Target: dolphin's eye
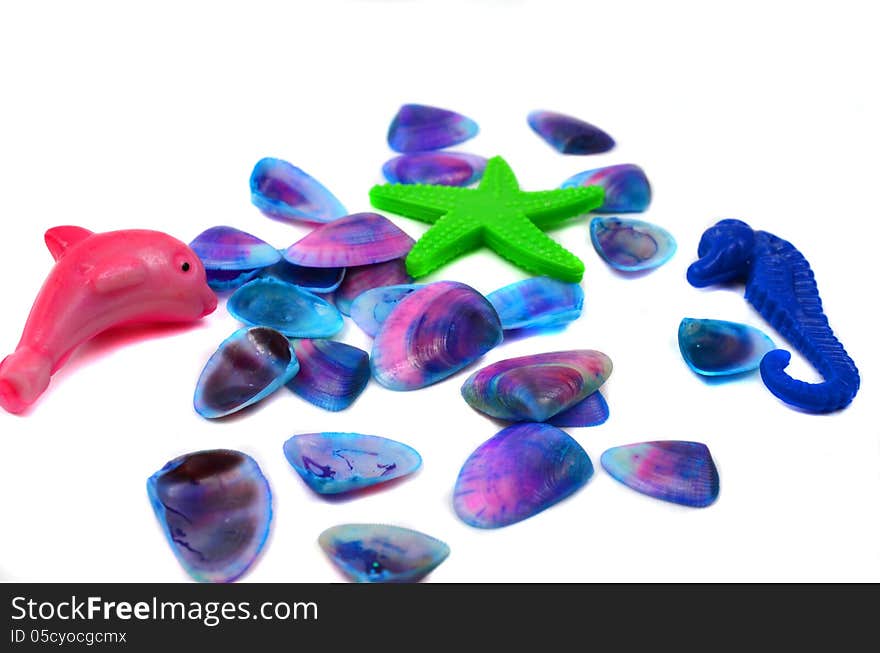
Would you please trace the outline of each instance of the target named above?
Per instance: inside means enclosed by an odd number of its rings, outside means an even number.
[[[186,261],[184,261],[181,265],[181,270],[184,272],[188,272],[190,269],[190,263]]]

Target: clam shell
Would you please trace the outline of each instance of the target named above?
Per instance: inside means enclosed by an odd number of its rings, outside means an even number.
[[[147,480],[147,492],[155,514],[171,548],[181,565],[195,580],[203,582],[228,582],[236,580],[254,564],[265,544],[270,529],[272,506],[270,487],[255,460],[243,452],[231,450],[209,450],[187,454],[172,460]]]
[[[496,418],[515,421],[528,421],[541,422],[573,406],[598,389],[609,376],[612,370],[612,363],[609,357],[601,352],[593,350],[569,350],[544,353],[502,360],[476,371],[462,384],[461,393],[466,402],[474,408]]]
[[[486,297],[496,310],[504,330],[558,326],[577,319],[582,313],[584,294],[579,284],[568,283],[547,277],[533,277],[508,285],[490,293]]]
[[[462,152],[440,151],[438,152],[417,152],[398,156],[386,162],[383,167],[383,174],[389,183],[443,185],[452,186],[467,186],[476,182],[482,177],[487,161],[484,157]]]
[[[403,298],[421,287],[425,284],[401,284],[374,288],[360,293],[350,304],[350,317],[367,335],[374,337],[391,312]]]
[[[343,317],[336,308],[321,298],[296,286],[271,278],[261,278],[247,283],[232,294],[227,301],[227,309],[231,315],[245,324],[267,326],[277,330],[290,337],[315,338],[327,338],[337,334],[343,328]]]
[[[421,457],[415,449],[397,441],[382,437],[355,433],[324,432],[295,435],[284,443],[283,450],[287,460],[309,487],[319,494],[337,494],[351,492],[382,483],[413,473],[421,466]]]
[[[708,448],[703,443],[671,440],[636,443],[610,448],[603,453],[600,460],[602,466],[612,477],[637,491],[659,499],[692,507],[705,507],[714,502],[719,494],[719,479],[717,469]]]
[[[721,320],[684,318],[679,325],[678,340],[681,353],[685,361],[694,372],[707,376],[716,376],[737,374],[757,369],[764,355],[776,348],[773,341],[759,329],[745,324]]]
[[[668,261],[676,251],[676,242],[670,233],[658,226],[641,220],[615,217],[594,217],[590,224],[590,236],[596,252],[612,267],[618,270],[629,272],[646,270],[656,268]]]
[[[208,285],[213,289],[219,291],[230,290],[239,286],[257,275],[262,269],[281,261],[281,255],[276,248],[253,235],[229,226],[215,226],[204,231],[191,241],[190,246],[202,262],[206,271]]]
[[[503,335],[496,311],[482,295],[469,286],[457,282],[442,281],[425,285],[401,300],[383,323],[375,338],[371,355],[371,366],[373,375],[379,383],[393,390],[413,390],[437,383],[472,363],[502,341]]]
[[[346,268],[317,268],[294,265],[282,259],[275,264],[260,271],[260,277],[273,278],[299,287],[311,293],[328,293],[337,289],[345,276]]]
[[[299,371],[299,365],[289,340],[278,331],[265,327],[246,327],[236,331],[222,343],[206,364],[197,382],[194,397],[194,409],[205,418],[218,418],[234,413],[267,397],[286,383]]]
[[[418,531],[384,524],[344,524],[324,530],[319,537],[319,545],[344,575],[354,582],[369,583],[407,583],[421,580],[448,557],[450,550],[446,543]]]
[[[371,265],[348,268],[344,279],[334,294],[334,302],[339,311],[346,315],[350,314],[352,302],[363,293],[371,289],[394,285],[407,284],[413,280],[406,270],[405,259],[401,258]]]
[[[255,165],[250,178],[251,201],[267,216],[285,221],[330,222],[348,214],[347,210],[332,193],[319,182],[299,168],[286,161],[275,158],[263,158]]]
[[[455,485],[453,503],[456,514],[467,524],[481,528],[496,528],[506,526],[531,517],[564,499],[586,484],[593,473],[593,465],[588,455],[575,440],[556,427],[539,423],[524,423],[513,425],[503,430],[477,448],[463,465]]]
[[[611,150],[615,145],[614,139],[601,129],[580,119],[561,113],[544,110],[530,112],[527,118],[528,123],[535,133],[557,151],[564,154],[581,155],[601,153]]]
[[[322,408],[332,411],[340,411],[351,405],[364,390],[371,376],[368,353],[356,347],[340,342],[323,339],[304,339],[296,341],[294,348],[300,367],[299,373],[287,383],[287,387],[297,395]]]
[[[650,184],[642,168],[633,164],[619,164],[610,166],[588,170],[574,175],[565,181],[560,187],[564,188],[597,185],[604,189],[604,197],[603,204],[593,212],[600,213],[620,213],[645,211],[650,205],[652,194]]]
[[[461,143],[475,136],[478,131],[478,126],[472,119],[451,110],[426,105],[406,104],[400,108],[390,124],[387,136],[388,145],[397,152],[406,153],[440,149]]]
[[[603,395],[597,390],[579,402],[569,408],[554,415],[545,421],[548,423],[558,427],[589,427],[603,424],[609,418],[609,408]]]

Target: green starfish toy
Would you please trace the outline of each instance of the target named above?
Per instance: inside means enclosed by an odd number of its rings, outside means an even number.
[[[430,185],[387,184],[374,186],[369,193],[372,206],[434,225],[417,242],[406,258],[406,270],[414,278],[423,277],[457,257],[484,244],[506,259],[533,274],[550,276],[568,282],[580,282],[584,269],[582,261],[542,232],[567,218],[588,212],[599,207],[604,200],[604,190],[598,186],[581,187],[533,192],[522,191],[511,168],[501,156],[488,160],[482,180],[477,188]]]

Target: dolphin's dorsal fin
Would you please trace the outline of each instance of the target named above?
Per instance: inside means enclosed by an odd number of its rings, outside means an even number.
[[[45,233],[44,238],[46,245],[54,259],[57,261],[62,258],[68,248],[80,242],[94,233],[82,227],[74,226],[58,226],[50,229]]]

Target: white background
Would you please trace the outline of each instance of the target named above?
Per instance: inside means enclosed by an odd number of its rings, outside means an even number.
[[[197,326],[101,337],[77,352],[27,416],[0,415],[1,579],[27,581],[189,581],[162,536],[147,499],[145,480],[171,458],[197,450],[225,447],[246,451],[260,463],[273,488],[275,515],[264,555],[241,581],[336,582],[343,580],[316,545],[321,530],[343,522],[380,521],[416,528],[450,543],[451,555],[428,582],[880,581],[880,441],[875,376],[877,367],[878,115],[876,18],[869,2],[574,2],[295,2],[4,3],[0,12],[0,273],[2,289],[1,351],[13,351],[34,297],[53,263],[41,240],[48,227],[74,223],[95,231],[153,227],[188,241],[210,226],[228,223],[284,248],[308,231],[265,218],[249,203],[248,178],[253,164],[264,155],[287,159],[327,185],[352,212],[369,210],[367,192],[392,154],[385,141],[388,124],[401,103],[417,102],[459,110],[479,122],[481,133],[458,149],[507,158],[525,190],[552,189],[577,171],[631,161],[647,170],[655,200],[644,218],[670,229],[680,248],[668,264],[641,278],[624,278],[610,271],[591,248],[585,218],[551,234],[585,261],[583,316],[562,332],[501,344],[474,367],[430,389],[398,394],[373,383],[344,413],[326,413],[284,390],[242,417],[210,423],[192,410],[194,383],[211,352],[239,324],[221,307]],[[776,400],[757,377],[711,385],[690,372],[679,355],[676,336],[681,317],[712,317],[750,323],[787,345],[743,299],[741,290],[695,290],[684,279],[702,231],[725,216],[739,218],[793,242],[811,262],[830,323],[862,372],[862,388],[849,409],[825,417],[800,413]],[[604,390],[612,415],[602,427],[570,430],[597,466],[589,485],[564,502],[524,522],[489,532],[466,527],[451,510],[451,491],[461,463],[501,426],[470,409],[458,395],[462,380],[477,367],[502,358],[575,347],[603,350],[615,366]],[[374,433],[406,442],[421,451],[425,465],[411,479],[355,499],[328,501],[313,495],[287,464],[281,444],[292,435],[323,430]],[[708,444],[721,474],[721,497],[707,509],[687,509],[639,495],[610,478],[598,464],[606,447],[652,439],[694,439]],[[563,157],[537,138],[525,123],[528,111],[541,108],[567,112],[601,126],[619,141],[616,150],[592,157]],[[487,292],[526,276],[488,252],[462,258],[425,280],[456,279]],[[370,341],[349,320],[339,339],[368,349]],[[790,372],[808,381],[819,377],[796,356]],[[395,216],[395,222],[416,238],[425,231],[422,224]]]

